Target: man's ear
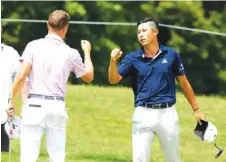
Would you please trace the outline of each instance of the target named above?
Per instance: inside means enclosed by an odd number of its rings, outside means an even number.
[[[68,29],[68,25],[66,25],[62,28],[65,33],[66,33]]]
[[[50,27],[50,26],[48,22],[47,22],[46,26],[47,24],[47,28],[49,31]]]
[[[153,31],[155,35],[158,35],[159,31],[158,29],[154,29]]]

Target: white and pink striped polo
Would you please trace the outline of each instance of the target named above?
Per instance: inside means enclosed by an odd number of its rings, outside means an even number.
[[[28,62],[32,64],[32,67],[29,76],[28,86],[29,84],[28,93],[31,94],[36,94],[54,96],[60,96],[64,97],[66,89],[67,82],[70,72],[74,72],[77,78],[82,76],[87,73],[86,69],[78,50],[71,48],[67,45],[65,43],[62,38],[57,35],[53,34],[49,34],[44,38],[43,38],[29,42],[26,47],[22,55],[23,63],[27,63]]]

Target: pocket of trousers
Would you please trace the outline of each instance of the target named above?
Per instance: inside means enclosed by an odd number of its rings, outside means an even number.
[[[173,117],[171,120],[172,120],[172,129],[171,127],[172,133],[177,134],[179,134],[179,116],[176,110],[176,109],[175,105],[173,108],[172,106],[173,112],[172,118]]]
[[[179,116],[176,110],[176,107],[175,106],[171,107],[173,108],[174,114],[174,118],[175,122],[179,124]]]
[[[67,108],[65,108],[64,111],[64,116],[66,120],[70,119],[68,117]]]
[[[138,123],[142,122],[142,120],[143,114],[142,116],[143,112],[142,107],[136,107],[133,114],[132,118],[132,122]]]
[[[29,104],[29,107],[32,107],[41,108],[41,105],[35,104]]]
[[[23,106],[21,113],[22,123],[28,125],[39,125],[43,120],[45,116],[45,113],[42,108],[42,105],[38,103],[29,101]]]

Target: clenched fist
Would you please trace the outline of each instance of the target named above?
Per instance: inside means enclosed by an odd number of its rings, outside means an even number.
[[[91,49],[91,45],[89,41],[85,40],[81,40],[81,46],[84,52],[87,53],[87,52],[90,53]]]
[[[112,50],[111,55],[111,59],[116,60],[121,57],[122,53],[122,51],[120,49],[116,48]]]

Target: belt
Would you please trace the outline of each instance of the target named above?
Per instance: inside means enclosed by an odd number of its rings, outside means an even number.
[[[50,96],[35,94],[30,94],[29,93],[28,98],[34,98],[48,100],[53,100],[64,101],[64,97],[58,96]]]
[[[142,105],[143,107],[157,109],[162,109],[170,107],[174,105],[174,103],[161,103],[159,104],[146,104]]]

